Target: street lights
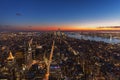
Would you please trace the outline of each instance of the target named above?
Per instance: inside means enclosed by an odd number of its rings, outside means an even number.
[[[49,59],[49,60],[44,57],[45,63],[47,67],[47,70],[45,75],[45,79],[43,80],[49,80],[50,69],[50,65],[52,61],[52,59],[54,48],[54,43],[55,43],[53,39],[53,42],[50,54]]]

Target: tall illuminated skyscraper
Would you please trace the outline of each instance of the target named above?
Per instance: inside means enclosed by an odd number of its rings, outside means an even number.
[[[31,46],[32,42],[31,39],[29,43],[28,41],[28,49],[26,53],[25,58],[26,67],[29,68],[32,63],[33,59],[32,58],[32,47]]]
[[[9,55],[7,59],[7,64],[9,65],[13,65],[15,62],[15,60],[11,51],[10,51]]]

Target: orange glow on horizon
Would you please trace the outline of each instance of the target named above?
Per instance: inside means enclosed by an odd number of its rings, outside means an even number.
[[[72,26],[33,26],[31,27],[24,27],[14,28],[14,30],[20,30],[33,31],[54,31],[58,30],[59,27],[61,29],[59,30],[68,31],[83,31],[88,30],[86,31],[91,31],[94,30],[92,31],[97,30],[120,30],[120,28],[113,28],[115,27],[111,28],[107,27],[109,28],[105,27],[105,28],[91,27],[86,27]]]
[[[96,28],[92,27],[93,28],[89,27],[80,27],[76,26],[78,27],[72,26],[34,26],[30,27],[22,27],[18,29],[21,30],[27,30],[40,31],[40,30],[44,31],[48,31],[51,30],[49,31],[54,30],[52,31],[57,30],[60,28],[60,30],[66,31],[77,30],[96,30]]]

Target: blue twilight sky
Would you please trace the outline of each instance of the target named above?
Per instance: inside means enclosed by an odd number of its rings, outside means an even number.
[[[120,0],[0,0],[0,25],[33,25],[31,26],[36,25],[75,25],[91,27],[102,26],[107,26],[120,25]]]

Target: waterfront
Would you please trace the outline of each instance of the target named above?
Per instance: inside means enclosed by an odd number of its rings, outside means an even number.
[[[0,80],[120,80],[120,0],[0,0]]]
[[[88,36],[76,33],[73,34],[72,32],[72,34],[68,33],[67,35],[70,37],[78,39],[81,39],[95,41],[102,41],[107,43],[116,44],[120,43],[120,39],[115,39],[117,38],[111,37],[111,36],[107,38],[95,36]]]
[[[111,80],[109,79],[115,80],[119,80],[120,78],[120,62],[119,64],[120,56],[120,46],[115,44],[111,44],[100,41],[95,41],[80,39],[72,38],[66,35],[64,32],[57,31],[55,32],[17,32],[1,33],[0,40],[0,79],[15,80],[23,80],[21,79],[28,80],[37,80],[35,79],[44,80],[67,80],[65,79],[72,80],[99,80],[97,79],[104,80]]]

